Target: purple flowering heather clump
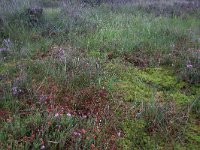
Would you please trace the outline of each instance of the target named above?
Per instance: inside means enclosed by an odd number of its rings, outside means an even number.
[[[7,52],[9,50],[6,48],[0,48],[0,52]]]
[[[4,38],[3,43],[7,48],[10,48],[12,45],[12,43],[10,39],[8,38],[9,39],[5,39]]]
[[[12,93],[13,95],[17,95],[18,92],[17,87],[13,87],[12,89]]]
[[[190,64],[187,64],[186,67],[188,68],[192,68],[194,66]]]
[[[15,96],[17,96],[21,94],[22,92],[22,90],[18,87],[14,86],[16,87],[12,87],[12,94]]]

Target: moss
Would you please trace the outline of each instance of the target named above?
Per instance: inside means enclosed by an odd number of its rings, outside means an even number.
[[[150,88],[146,87],[145,86],[143,83],[138,83],[133,81],[135,80],[131,80],[130,82],[121,81],[121,83],[117,84],[116,83],[116,87],[120,87],[120,90],[124,92],[124,99],[127,101],[131,101],[135,100],[140,101],[144,101],[148,100],[151,96],[151,92]]]
[[[200,91],[200,85],[198,85],[190,87],[190,94],[193,95],[199,95]]]
[[[180,93],[180,91],[174,93],[170,93],[169,96],[178,104],[185,104],[192,101],[193,99],[193,97],[186,96],[185,94]]]
[[[112,91],[117,92],[122,94],[124,100],[127,101],[148,101],[151,99],[153,92],[156,89],[159,94],[159,97],[157,94],[155,95],[156,101],[171,100],[172,100],[178,104],[185,104],[192,101],[195,97],[195,95],[197,95],[199,88],[197,87],[192,89],[193,93],[181,91],[184,87],[188,86],[187,83],[181,81],[174,75],[172,70],[168,68],[147,68],[143,70],[130,66],[131,65],[121,63],[119,60],[115,60],[115,62],[112,62],[108,63],[106,67],[108,71],[109,69],[110,78],[107,80],[111,81],[115,77],[115,81],[109,82],[109,86]]]
[[[191,124],[189,128],[188,132],[186,132],[186,135],[189,140],[191,140],[191,142],[200,144],[200,127],[197,125]]]
[[[130,120],[126,119],[122,124],[122,128],[124,132],[124,137],[119,140],[119,144],[123,147],[123,149],[155,149],[153,148],[157,147],[151,139],[147,134],[145,131],[145,121],[141,120]]]
[[[138,76],[142,78],[144,81],[149,82],[154,85],[158,87],[160,87],[166,89],[182,88],[186,83],[182,82],[178,82],[178,79],[173,75],[173,71],[171,69],[165,68],[148,68],[144,70],[140,70],[138,73]]]
[[[185,130],[184,137],[185,137],[186,145],[183,145],[189,149],[194,150],[198,149],[198,148],[200,144],[200,125],[199,127],[198,123],[194,123],[197,121],[195,120],[191,120],[189,124],[187,126]]]
[[[112,82],[111,89],[112,91],[122,93],[123,97],[125,101],[135,101],[133,100],[140,101],[145,101],[149,100],[152,94],[151,88],[137,76],[137,71],[139,71],[135,68],[129,67],[127,67],[118,63],[117,64],[109,63],[107,66],[107,70],[108,68],[111,74],[112,72],[112,79],[113,77],[117,78]]]

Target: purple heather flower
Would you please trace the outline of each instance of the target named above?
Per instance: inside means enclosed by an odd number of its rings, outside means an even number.
[[[69,117],[73,116],[69,113],[67,113],[67,116]]]
[[[41,150],[44,150],[45,148],[45,146],[43,144],[41,147]]]
[[[47,98],[48,97],[44,95],[40,95],[42,96],[39,96],[39,100],[40,102],[44,102]]]
[[[75,132],[72,133],[76,136],[81,136],[81,133],[75,131]]]
[[[60,115],[61,114],[57,113],[56,112],[55,117],[59,117]]]
[[[11,40],[9,39],[4,39],[3,42],[4,45],[9,48],[12,44]]]
[[[5,52],[9,50],[6,48],[0,48],[0,52]]]
[[[18,93],[18,88],[17,87],[13,87],[12,89],[12,93],[13,95],[17,95]]]
[[[192,68],[194,66],[190,64],[185,65],[188,67],[186,68]]]
[[[16,96],[22,93],[22,90],[18,87],[14,86],[16,87],[12,87],[12,93],[15,97]]]

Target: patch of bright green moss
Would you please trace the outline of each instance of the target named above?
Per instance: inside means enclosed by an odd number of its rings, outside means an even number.
[[[190,130],[188,130],[188,132],[186,134],[189,139],[191,139],[191,141],[194,141],[192,142],[200,144],[200,126],[192,124],[190,126]]]
[[[122,93],[124,101],[149,101],[152,97],[153,91],[155,91],[155,89],[159,92],[163,93],[158,100],[156,95],[153,97],[155,97],[157,101],[163,100],[167,100],[166,99],[175,101],[178,104],[184,104],[192,101],[195,97],[195,95],[191,95],[187,93],[185,93],[180,89],[182,88],[187,84],[184,82],[179,81],[177,77],[173,74],[172,70],[167,68],[147,68],[144,70],[139,69],[132,66],[121,64],[123,63],[117,62],[112,62],[114,63],[110,63],[106,66],[110,73],[111,74],[110,79],[111,81],[114,77],[116,81],[112,81],[111,89],[116,92]]]
[[[180,104],[184,104],[189,102],[193,100],[193,98],[185,95],[186,94],[183,94],[179,92],[174,92],[176,93],[170,93],[169,96],[174,100],[175,100],[176,103]]]
[[[187,127],[184,134],[185,140],[188,143],[184,143],[188,145],[184,145],[188,148],[187,149],[195,150],[199,148],[200,142],[200,125],[199,127],[198,123],[194,123],[197,121],[193,120],[195,122],[190,122]]]
[[[141,78],[145,81],[161,87],[164,88],[168,89],[173,88],[173,89],[176,88],[180,88],[184,86],[186,84],[183,82],[178,82],[177,78],[174,76],[172,70],[168,69],[160,68],[148,68],[144,70],[139,70],[138,75]]]
[[[135,68],[127,67],[123,65],[119,64],[108,63],[107,67],[112,75],[111,79],[112,78],[114,77],[116,78],[114,82],[112,82],[112,89],[113,91],[122,93],[125,101],[131,101],[135,100],[140,101],[149,100],[152,94],[151,88],[137,76],[137,71],[139,71]]]
[[[150,137],[145,131],[145,121],[141,120],[125,120],[122,124],[122,126],[124,133],[125,134],[123,138],[119,140],[119,144],[124,147],[122,148],[124,149],[134,149],[132,150],[141,149],[153,149],[155,148],[155,144]]]

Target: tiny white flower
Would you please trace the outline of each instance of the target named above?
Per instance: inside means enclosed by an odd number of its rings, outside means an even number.
[[[45,149],[45,146],[43,144],[41,147],[41,150]]]
[[[69,117],[73,116],[69,113],[67,113],[67,116]]]
[[[59,115],[59,113],[57,113],[56,112],[55,117],[58,117]]]
[[[85,115],[83,115],[82,118],[85,119],[88,117]]]
[[[75,131],[73,134],[76,136],[81,136],[81,133]]]
[[[121,131],[120,131],[117,133],[118,137],[121,137]]]
[[[188,64],[187,63],[187,68],[192,68],[193,66],[194,65]]]

